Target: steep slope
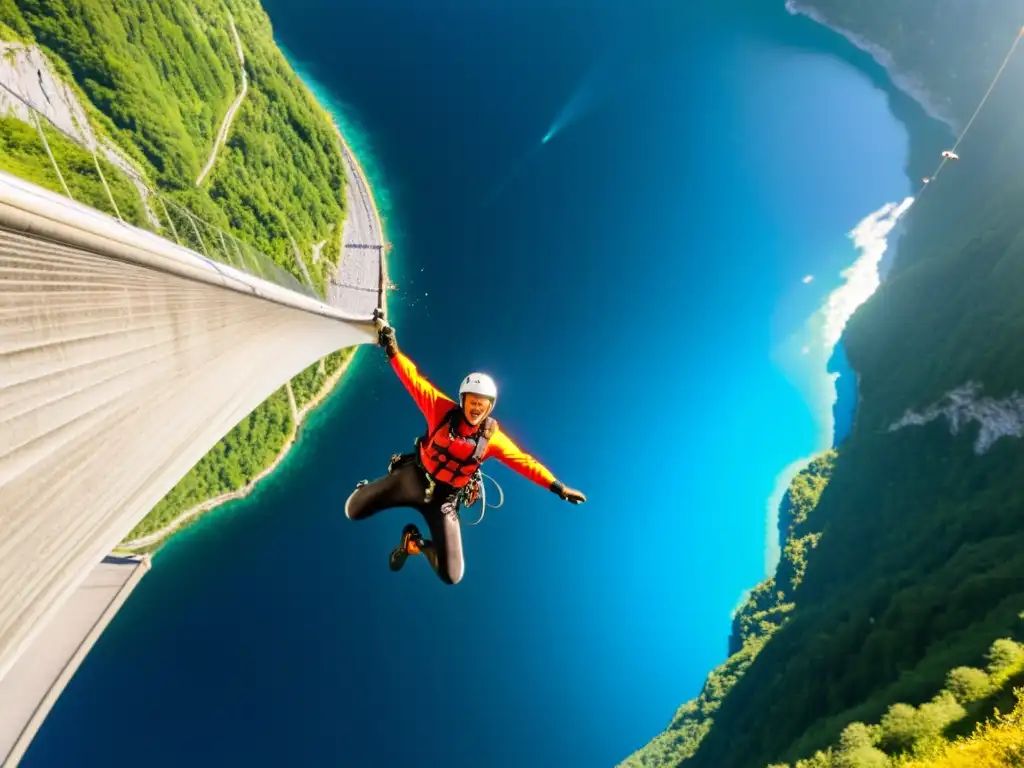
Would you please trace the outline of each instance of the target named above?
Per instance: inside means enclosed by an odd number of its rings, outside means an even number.
[[[322,292],[339,259],[346,181],[342,151],[330,118],[300,81],[274,43],[269,18],[255,0],[0,0],[0,83],[0,168],[62,193],[65,181],[76,199],[114,214],[90,153],[61,132],[91,144],[94,138],[100,142],[99,162],[123,218],[174,239],[161,205],[141,198],[126,169],[208,221],[250,243],[301,280],[309,280]],[[129,535],[129,539],[149,534],[202,502],[244,488],[274,462],[294,433],[294,416],[284,387],[239,423]],[[334,379],[351,352],[338,352],[292,380],[299,409]],[[213,149],[219,129],[243,83],[232,18],[243,50],[248,88],[207,177],[198,189],[195,180]],[[57,126],[40,121],[48,145],[42,144],[33,116],[20,99],[45,108]],[[48,158],[49,148],[62,171],[63,183]]]
[[[5,0],[0,6],[0,23],[22,41],[38,44],[59,71],[65,72],[83,96],[91,119],[134,159],[143,172],[163,190],[171,193],[201,217],[240,234],[301,280],[303,271],[296,261],[289,234],[297,241],[315,281],[322,290],[326,266],[337,262],[337,237],[330,237],[342,220],[345,182],[342,156],[328,116],[301,84],[274,43],[269,20],[256,0],[233,0],[228,4],[207,0],[186,3],[181,0],[76,0],[70,3],[59,0]],[[231,126],[227,146],[221,150],[203,189],[193,189],[200,169],[213,148],[219,126],[243,84],[229,10],[241,38],[250,88]],[[327,246],[314,266],[311,256],[313,245],[327,239]]]
[[[946,168],[910,211],[896,264],[881,289],[850,320],[844,339],[850,363],[860,376],[861,401],[854,430],[836,460],[833,473],[811,518],[820,537],[806,558],[806,570],[785,624],[768,632],[761,649],[716,704],[712,724],[683,730],[693,722],[676,719],[668,732],[634,758],[634,764],[748,768],[803,758],[836,743],[850,722],[875,723],[898,701],[915,706],[929,701],[955,667],[976,666],[998,638],[1022,638],[1018,616],[1024,605],[1024,445],[1014,424],[1024,380],[1024,218],[1024,109],[1017,96],[1024,87],[1024,57],[1015,59],[959,152],[963,160]],[[945,104],[955,122],[965,123],[1019,28],[1020,20],[1007,21],[1021,4],[989,1],[971,4],[900,0],[870,9],[835,0],[815,0],[816,14],[861,39],[887,48],[894,63]],[[668,755],[662,746],[695,735],[700,743]],[[937,418],[911,418],[934,407]],[[782,603],[760,605],[766,616]],[[745,637],[735,631],[731,651]],[[856,765],[882,765],[867,758]]]
[[[821,534],[812,515],[831,476],[836,457],[835,451],[829,451],[816,458],[793,479],[781,503],[779,527],[782,552],[775,576],[768,578],[752,590],[733,618],[733,628],[729,643],[729,659],[710,673],[699,697],[679,708],[666,731],[623,763],[624,768],[673,765],[692,756],[713,725],[718,708],[775,632],[786,623],[793,610],[795,594],[803,579],[808,552],[815,546]]]
[[[970,737],[961,739],[944,747],[938,754],[904,763],[901,768],[996,768],[1019,765],[1024,761],[1024,688],[1017,692],[1017,704],[1008,714],[997,716],[992,721],[981,724]]]
[[[1013,0],[979,0],[968,4],[950,0],[909,0],[872,6],[852,4],[841,0],[786,0],[786,8],[792,12],[805,14],[843,34],[855,44],[871,53],[889,71],[894,83],[918,99],[929,112],[948,121],[956,128],[962,128],[988,85],[989,79],[1000,63],[1008,46],[1024,21],[1021,5]]]
[[[835,744],[795,763],[794,768],[933,768],[944,765],[960,765],[964,768],[999,768],[1024,764],[1024,731],[1013,731],[1012,726],[1020,724],[1021,705],[1024,699],[1024,644],[1001,638],[994,643],[985,656],[985,668],[961,666],[948,672],[945,687],[929,700],[917,706],[900,703],[892,704],[877,724],[853,722],[846,725]],[[791,768],[788,764],[778,763],[769,768]]]

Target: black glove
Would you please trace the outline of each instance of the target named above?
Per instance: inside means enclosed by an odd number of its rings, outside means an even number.
[[[397,352],[397,345],[394,328],[385,321],[379,310],[375,310],[374,317],[378,332],[378,344],[386,350],[389,358],[394,356]]]
[[[378,344],[385,349],[396,346],[396,341],[394,328],[389,325],[383,324],[378,330]]]
[[[564,500],[568,501],[574,504],[582,503],[586,501],[585,495],[579,491],[565,486],[556,480],[551,486],[551,490],[558,495]]]

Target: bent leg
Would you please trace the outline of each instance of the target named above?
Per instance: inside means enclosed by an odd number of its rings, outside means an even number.
[[[431,539],[425,540],[421,546],[421,551],[443,582],[450,585],[459,584],[464,574],[464,558],[462,544],[460,523],[455,512],[457,505],[453,500],[445,500],[440,503],[436,501],[429,505],[421,507],[421,512],[429,527]]]
[[[407,465],[394,473],[357,488],[345,502],[345,513],[348,518],[354,520],[363,520],[383,510],[398,507],[409,507],[418,508],[422,505],[426,486],[426,482],[417,466]]]

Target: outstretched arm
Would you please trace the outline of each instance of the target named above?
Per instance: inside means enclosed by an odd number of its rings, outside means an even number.
[[[552,473],[545,466],[530,455],[524,452],[499,429],[492,438],[488,446],[488,456],[492,456],[524,477],[545,488],[555,493],[564,499],[578,503],[585,500],[585,496],[580,492],[568,488],[554,477]]]
[[[385,349],[393,369],[427,420],[429,430],[435,429],[454,403],[419,373],[415,364],[398,349],[393,328],[378,318],[379,342]]]
[[[421,375],[413,362],[401,352],[396,351],[390,362],[399,379],[408,391],[427,420],[430,430],[436,428],[441,418],[447,413],[454,403]]]

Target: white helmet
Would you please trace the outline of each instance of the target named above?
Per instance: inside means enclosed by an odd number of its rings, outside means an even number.
[[[489,375],[483,373],[475,372],[469,374],[462,382],[459,389],[460,402],[465,394],[476,394],[491,399],[492,403],[496,401],[497,395],[497,388],[495,382]]]

